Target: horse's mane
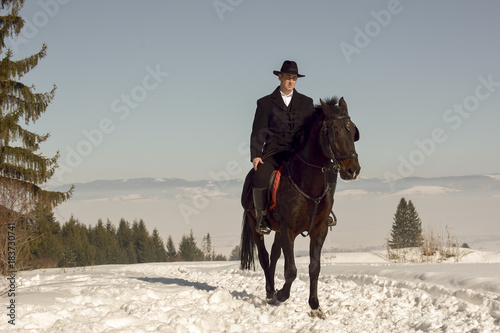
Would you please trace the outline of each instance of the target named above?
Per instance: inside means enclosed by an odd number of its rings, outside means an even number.
[[[296,151],[302,147],[308,139],[311,132],[312,128],[316,122],[316,121],[323,113],[321,104],[315,104],[314,107],[315,112],[309,117],[301,130],[296,136],[294,142],[294,148]],[[329,97],[322,101],[334,109],[337,105],[339,100],[335,97]]]
[[[325,103],[325,104],[333,108],[337,106],[338,104],[338,98],[336,97],[329,97],[322,101]],[[322,108],[321,104],[316,104],[314,107],[316,112],[322,113]]]

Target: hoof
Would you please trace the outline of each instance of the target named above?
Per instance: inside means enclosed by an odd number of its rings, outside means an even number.
[[[269,305],[278,306],[280,303],[277,298],[277,294],[276,290],[270,298],[269,295],[266,299],[266,300]]]
[[[280,290],[276,293],[276,297],[279,302],[284,302],[289,298],[289,294],[285,294],[282,290]]]
[[[313,309],[311,312],[310,316],[314,318],[318,318],[324,320],[326,319],[326,316],[323,311],[319,306],[318,309]]]

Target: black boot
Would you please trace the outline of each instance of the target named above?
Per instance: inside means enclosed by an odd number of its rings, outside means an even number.
[[[267,188],[253,188],[253,198],[257,223],[256,230],[259,234],[266,235],[271,232],[270,224],[268,220],[267,213]]]

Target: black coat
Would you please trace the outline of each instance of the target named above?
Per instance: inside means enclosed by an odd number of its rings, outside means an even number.
[[[291,101],[288,107],[284,103],[278,86],[274,92],[258,100],[252,129],[250,146],[251,154],[251,161],[257,157],[267,157],[282,152],[292,152],[294,147],[294,139],[307,121],[315,112],[312,99],[305,95],[301,94],[294,90]]]

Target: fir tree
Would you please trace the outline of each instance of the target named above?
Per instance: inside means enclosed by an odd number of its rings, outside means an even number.
[[[210,261],[213,259],[212,252],[211,237],[209,233],[207,233],[206,237],[205,235],[202,241],[202,248],[201,248],[204,254],[205,258],[206,261]]]
[[[0,172],[1,186],[16,184],[21,189],[28,199],[35,203],[40,201],[53,207],[69,199],[72,191],[64,192],[47,191],[39,187],[44,184],[53,176],[57,166],[58,153],[53,157],[49,158],[37,153],[41,144],[49,138],[49,134],[38,134],[30,131],[22,126],[23,121],[26,126],[35,122],[40,118],[54,98],[56,87],[46,93],[36,93],[33,86],[27,86],[19,81],[22,77],[38,65],[39,61],[46,56],[46,45],[36,54],[22,60],[12,60],[13,55],[11,50],[5,50],[5,39],[9,37],[16,38],[25,23],[19,15],[19,11],[23,4],[24,0],[1,0],[1,10],[7,9],[8,15],[0,17],[0,50],[5,56],[0,62],[0,147],[1,151]]]
[[[167,252],[167,256],[168,260],[173,260],[177,254],[177,252],[172,238],[170,234],[167,241],[167,247],[166,245]]]
[[[397,248],[418,247],[422,245],[422,230],[421,221],[415,208],[411,200],[407,202],[404,198],[401,198],[394,216],[394,221],[392,226],[391,237],[389,244],[390,248]]]
[[[122,255],[122,251],[119,246],[115,230],[110,221],[108,220],[106,226],[99,218],[97,225],[89,230],[89,239],[90,243],[96,250],[95,265],[123,263],[126,255]]]
[[[0,53],[3,57],[0,61],[0,233],[1,254],[5,245],[8,226],[15,226],[18,221],[33,214],[35,207],[40,204],[53,207],[69,199],[72,193],[73,187],[66,192],[49,191],[42,188],[56,171],[59,153],[52,157],[46,157],[39,153],[40,145],[49,138],[49,134],[37,134],[26,128],[34,123],[40,118],[54,98],[55,92],[55,86],[51,91],[44,93],[36,93],[34,86],[28,86],[21,82],[21,78],[37,66],[39,61],[46,56],[47,46],[43,45],[38,53],[23,59],[15,60],[12,51],[6,48],[5,40],[9,38],[16,38],[22,30],[24,22],[19,13],[25,0],[0,0]],[[23,228],[18,228],[18,240],[21,244],[30,239],[30,235],[23,235]],[[2,255],[0,259],[0,268],[5,268],[5,259]],[[21,253],[17,253],[17,257],[21,258]]]
[[[155,227],[154,229],[151,237],[151,241],[153,249],[153,261],[158,262],[166,262],[168,259],[167,251],[166,251],[164,243],[159,234],[158,230]]]
[[[181,257],[184,261],[204,261],[204,254],[202,250],[198,248],[192,229],[189,236],[184,235],[181,240],[179,247],[179,253]]]
[[[117,231],[115,227],[108,218],[106,225],[106,238],[109,243],[106,260],[106,264],[116,264],[127,263],[127,257],[125,249],[121,248],[118,242]]]
[[[104,225],[101,219],[99,219],[96,226],[90,229],[89,234],[89,243],[96,248],[96,252],[94,264],[97,265],[101,265],[106,263],[107,241],[106,237],[106,233]]]
[[[150,262],[154,260],[153,249],[150,239],[149,233],[143,220],[141,218],[139,222],[135,221],[132,226],[132,235],[137,257],[137,263],[143,263]]]
[[[130,226],[130,223],[122,218],[120,221],[119,226],[117,232],[117,237],[119,245],[125,252],[126,260],[122,263],[128,263],[130,264],[137,263],[137,257],[132,237],[132,230]]]
[[[238,245],[231,251],[229,260],[232,261],[236,261],[240,260],[241,252],[240,246]]]
[[[61,226],[55,219],[53,212],[46,207],[41,207],[37,211],[34,220],[34,225],[36,232],[35,240],[31,245],[31,251],[33,263],[30,265],[36,268],[46,268],[57,267],[61,257],[63,249],[62,240]]]
[[[96,248],[89,243],[89,229],[72,216],[71,216],[70,220],[64,224],[62,228],[63,246],[62,260],[60,265],[64,267],[81,266],[86,266],[93,265],[96,257]]]

